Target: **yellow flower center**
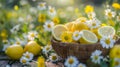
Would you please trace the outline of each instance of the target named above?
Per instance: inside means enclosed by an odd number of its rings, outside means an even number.
[[[105,42],[108,46],[110,43],[110,39],[106,39]]]
[[[17,42],[15,43],[19,45],[20,43],[21,42]]]
[[[112,13],[110,11],[108,14],[109,17],[112,17]]]
[[[23,58],[22,63],[26,63],[26,60],[24,59]]]
[[[4,44],[8,44],[7,40],[6,42],[5,40]]]
[[[83,67],[81,64],[79,67]]]
[[[74,62],[74,61],[71,57],[68,61],[69,64],[73,64]]]
[[[54,11],[54,9],[52,8],[49,10],[52,14]]]
[[[56,24],[60,22],[58,18],[53,18],[53,22]]]
[[[44,4],[40,4],[41,7],[46,6]]]
[[[75,37],[78,37],[79,35],[80,34],[75,34]]]
[[[27,53],[26,58],[30,58],[30,57]]]
[[[98,56],[94,56],[94,59],[97,60],[98,58]]]
[[[50,24],[46,25],[49,27],[47,28],[51,28],[51,25]]]
[[[63,32],[60,37],[61,37],[62,42],[72,42],[72,33],[68,32]]]
[[[49,50],[50,48],[51,47],[47,47],[46,50]]]
[[[32,32],[30,36],[32,37],[35,37],[35,34],[33,33]]]
[[[96,26],[96,23],[92,23],[92,26]]]
[[[57,58],[57,56],[52,56],[52,60],[56,60]]]
[[[117,61],[115,61],[115,66],[118,66],[119,64],[119,62]]]
[[[120,52],[118,51],[116,53],[118,57],[120,54]]]
[[[65,36],[64,39],[67,40],[70,38],[67,36]]]

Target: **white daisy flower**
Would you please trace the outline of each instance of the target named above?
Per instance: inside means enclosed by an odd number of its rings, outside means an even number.
[[[35,31],[31,31],[29,32],[28,33],[28,40],[33,40],[38,37],[38,33]]]
[[[54,62],[58,61],[58,55],[54,53],[53,53],[49,56],[50,60],[50,61]]]
[[[114,61],[114,67],[120,67],[120,58],[115,58]]]
[[[19,17],[18,20],[18,22],[24,22],[24,18],[23,17]]]
[[[21,63],[25,64],[29,64],[29,60],[25,57],[21,57],[20,60]]]
[[[7,67],[11,67],[8,63],[6,66]]]
[[[120,15],[118,16],[117,17],[117,21],[120,21]]]
[[[52,50],[52,46],[50,45],[48,45],[44,47],[42,51],[42,52],[46,54],[47,53],[51,50]]]
[[[116,14],[115,12],[111,11],[111,9],[106,9],[105,11],[105,15],[109,18],[114,18]]]
[[[19,31],[20,25],[19,23],[18,25],[15,25],[11,30],[10,29],[11,33],[17,33],[18,29]]]
[[[33,17],[31,15],[27,15],[26,18],[27,23],[28,22],[32,22],[33,21]]]
[[[29,24],[29,29],[31,29],[31,30],[36,26],[32,23]]]
[[[1,50],[5,51],[10,45],[10,42],[7,40],[3,40],[3,49]]]
[[[27,52],[22,55],[28,59],[28,61],[31,61],[33,59],[34,55],[32,53],[28,52]]]
[[[76,57],[72,56],[71,56],[67,58],[65,62],[65,66],[68,67],[77,67],[77,65],[79,62]]]
[[[48,9],[48,14],[51,16],[55,16],[56,15],[56,11],[54,7],[49,6]]]
[[[45,31],[49,31],[50,32],[54,26],[54,22],[46,21],[48,22],[44,22],[46,23],[43,25]]]
[[[95,18],[86,22],[89,28],[92,29],[100,27],[101,22],[97,19]]]
[[[90,58],[92,59],[92,62],[99,64],[100,64],[101,59],[103,59],[103,56],[100,56],[102,52],[99,50],[97,50],[93,52]]]
[[[73,40],[78,41],[81,37],[81,33],[79,31],[75,31],[73,34]]]
[[[86,67],[86,65],[82,63],[78,64],[78,67]]]
[[[26,0],[20,0],[20,4],[23,6],[28,4],[28,1]]]
[[[89,12],[88,15],[89,18],[92,19],[96,17],[96,16],[95,12]]]
[[[34,14],[37,14],[37,12],[36,8],[32,7],[31,7],[29,11]]]
[[[45,10],[46,8],[46,3],[44,2],[40,2],[38,5],[38,9],[41,10]]]
[[[18,45],[22,45],[23,47],[26,43],[27,45],[27,40],[25,39],[23,40],[17,37],[15,38],[16,42],[13,44]]]
[[[101,55],[102,53],[103,52],[99,50],[95,50],[92,54],[93,55]]]
[[[111,48],[114,46],[115,40],[111,37],[104,37],[100,39],[100,44],[101,44],[103,48],[108,48],[106,49]]]

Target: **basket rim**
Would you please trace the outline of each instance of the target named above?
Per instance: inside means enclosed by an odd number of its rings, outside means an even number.
[[[64,42],[58,41],[53,37],[51,37],[51,42],[58,43],[62,46],[73,45],[85,46],[89,46],[87,47],[91,46],[100,45],[100,42],[95,43],[91,44],[82,44],[73,42],[69,43],[70,42]],[[120,44],[120,38],[118,38],[114,44]]]
[[[92,44],[82,44],[73,42],[71,43],[67,42],[63,42],[55,40],[52,36],[51,41],[55,43],[59,43],[61,46],[74,45],[85,46],[89,46],[100,45],[100,42],[99,42]]]

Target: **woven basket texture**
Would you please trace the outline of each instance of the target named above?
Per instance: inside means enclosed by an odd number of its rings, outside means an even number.
[[[58,55],[64,59],[65,59],[69,56],[74,56],[78,58],[80,62],[86,63],[87,61],[90,57],[93,51],[97,50],[101,50],[102,51],[102,55],[105,56],[109,54],[110,49],[103,48],[100,43],[90,44],[86,44],[72,43],[65,43],[57,41],[56,40],[52,38],[51,40],[52,46],[55,51]],[[120,38],[116,43],[116,44],[120,44]]]

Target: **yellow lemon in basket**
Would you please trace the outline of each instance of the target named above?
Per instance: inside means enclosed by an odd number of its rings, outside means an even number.
[[[81,17],[77,19],[76,18],[76,22],[86,22],[87,20],[87,18],[85,17]]]
[[[39,54],[41,50],[41,46],[36,42],[35,41],[31,41],[26,44],[28,45],[25,45],[24,52],[28,51],[29,52],[33,53],[34,55],[38,55]]]
[[[79,22],[74,24],[74,29],[79,31],[84,30],[88,30],[89,29],[87,25],[86,24],[82,22]]]
[[[100,27],[98,30],[98,35],[101,37],[105,37],[114,36],[115,34],[115,29],[111,26],[102,26],[104,27]]]
[[[115,45],[110,51],[110,55],[109,53],[110,58],[120,58],[120,44]]]
[[[14,60],[19,60],[17,59],[21,58],[21,55],[22,57],[24,50],[23,52],[23,47],[20,45],[12,45],[8,47],[5,52],[10,58]]]
[[[74,24],[74,22],[68,22],[70,23],[66,23],[65,25],[68,29],[70,31],[74,30],[72,29]]]
[[[54,26],[52,30],[52,34],[55,39],[57,40],[61,40],[60,35],[61,37],[62,32],[68,31],[68,28],[64,25],[59,24],[59,25]]]
[[[81,31],[82,37],[80,39],[80,43],[83,44],[88,44],[97,43],[98,42],[98,38],[97,37],[94,33],[88,30],[83,30]]]
[[[95,29],[89,30],[94,33],[95,33],[98,39],[102,38],[98,35],[98,28],[93,28]]]

